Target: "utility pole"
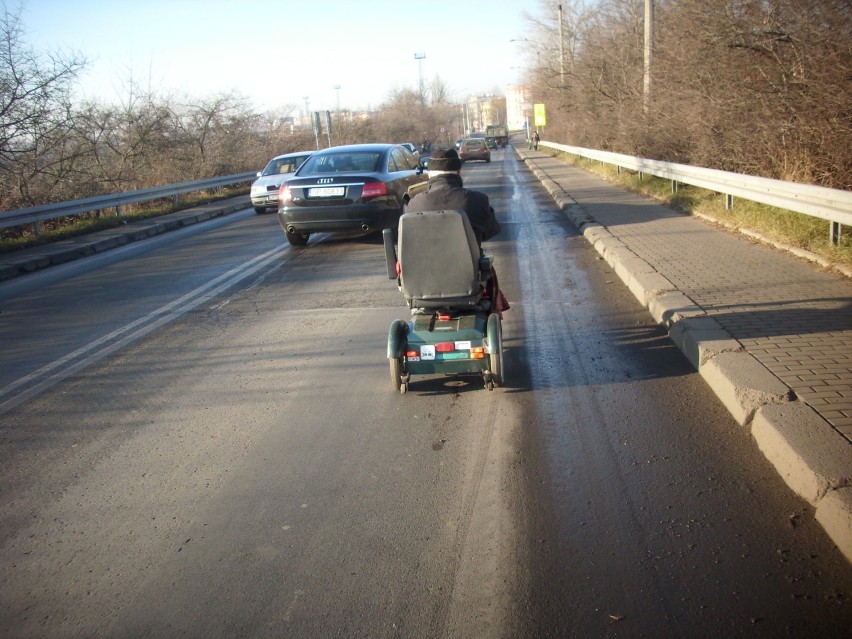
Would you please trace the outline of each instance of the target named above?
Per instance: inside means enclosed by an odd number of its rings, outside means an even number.
[[[561,2],[558,6],[559,36],[559,51],[560,77],[561,87],[565,88],[564,50],[563,21],[563,13]]]
[[[333,88],[336,92],[336,110],[337,130],[339,136],[340,130],[340,99],[339,101],[341,85],[336,83]]]
[[[652,78],[651,74],[653,50],[654,32],[654,0],[645,0],[644,44],[644,72],[643,95],[643,112],[646,117],[650,116],[651,102],[651,90]]]

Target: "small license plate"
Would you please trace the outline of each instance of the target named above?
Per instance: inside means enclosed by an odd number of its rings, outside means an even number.
[[[318,187],[309,189],[308,193],[308,197],[342,197],[345,193],[345,187]]]

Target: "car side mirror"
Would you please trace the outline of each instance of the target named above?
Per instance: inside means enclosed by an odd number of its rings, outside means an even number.
[[[260,171],[259,170],[256,174],[256,177],[260,177],[262,176],[262,172]]]

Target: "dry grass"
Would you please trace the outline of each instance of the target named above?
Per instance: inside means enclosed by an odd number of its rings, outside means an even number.
[[[623,169],[619,175],[614,166],[560,153],[559,159],[599,175],[632,191],[653,198],[662,204],[683,213],[708,218],[729,229],[758,236],[772,243],[806,251],[830,263],[852,268],[852,227],[843,227],[839,246],[833,246],[829,236],[829,223],[821,219],[737,198],[732,209],[725,209],[725,196],[693,186],[681,184],[676,192],[672,193],[671,180],[646,175],[642,180],[638,174]]]

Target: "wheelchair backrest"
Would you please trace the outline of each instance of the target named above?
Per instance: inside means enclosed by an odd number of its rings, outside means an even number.
[[[398,258],[400,265],[400,283],[403,294],[411,307],[439,308],[444,307],[469,307],[478,303],[481,293],[480,250],[468,218],[463,211],[443,210],[407,213],[401,216],[398,229]]]

